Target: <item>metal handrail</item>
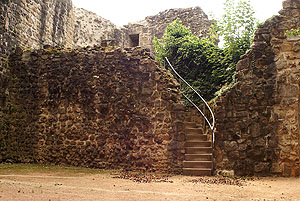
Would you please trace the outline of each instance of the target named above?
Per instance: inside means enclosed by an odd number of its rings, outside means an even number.
[[[209,110],[212,117],[212,124],[205,115],[197,105],[189,98],[184,93],[183,95],[200,113],[202,115],[212,131],[212,140],[213,144],[215,140],[214,131],[215,121],[215,117],[212,110],[208,104],[200,94],[186,81],[184,80],[174,68],[169,61],[167,57],[165,57],[166,60],[169,65],[176,75],[190,88],[196,93],[205,104],[206,106]]]

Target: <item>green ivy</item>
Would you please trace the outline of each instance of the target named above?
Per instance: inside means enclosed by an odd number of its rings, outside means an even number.
[[[188,82],[207,100],[209,100],[215,97],[215,93],[224,85],[232,81],[235,70],[235,64],[233,61],[232,55],[227,50],[223,50],[207,39],[202,39],[192,34],[192,33],[188,28],[184,27],[180,21],[177,20],[167,26],[166,32],[161,40],[154,38],[154,43],[156,59],[163,65],[167,66],[164,59],[166,57],[168,58],[178,73]],[[194,93],[187,87],[183,83],[182,87],[183,91],[187,94],[197,103],[201,102],[198,97],[194,96]]]
[[[192,32],[181,24],[178,20],[169,25],[162,39],[154,38],[154,43],[156,59],[165,65],[164,57],[168,57],[174,67],[184,79],[193,85],[205,99],[209,100],[215,97],[217,91],[225,87],[226,88],[233,86],[229,83],[233,82],[235,71],[235,67],[241,56],[245,54],[250,48],[253,39],[254,33],[258,25],[258,21],[254,17],[254,10],[250,4],[250,0],[239,0],[236,4],[235,0],[226,0],[224,10],[224,14],[221,19],[214,20],[215,22],[211,27],[208,39],[201,39],[191,33]],[[193,96],[193,92],[188,88],[182,84],[182,89],[189,94],[194,102],[201,102],[198,98]],[[221,36],[224,41],[224,50],[215,45],[218,41]]]

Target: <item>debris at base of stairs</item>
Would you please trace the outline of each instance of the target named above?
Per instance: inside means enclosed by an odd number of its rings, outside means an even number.
[[[115,176],[113,176],[113,178],[124,179],[130,180],[139,183],[143,183],[160,182],[173,183],[173,181],[168,179],[170,178],[167,176],[160,176],[148,173],[137,173],[125,172],[121,172],[119,175]]]
[[[197,183],[208,184],[225,185],[245,186],[249,185],[246,183],[249,181],[253,181],[258,179],[259,178],[249,177],[231,177],[217,176],[215,177],[203,177],[192,179],[187,180],[187,182],[191,182],[197,184]]]

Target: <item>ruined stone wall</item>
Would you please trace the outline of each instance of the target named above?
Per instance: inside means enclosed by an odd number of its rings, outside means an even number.
[[[119,31],[115,25],[108,20],[105,19],[91,12],[81,8],[76,8],[74,9],[75,17],[75,27],[74,32],[73,45],[74,47],[91,46],[98,44],[101,44],[101,41],[106,40],[110,40],[121,41],[118,37],[118,33]]]
[[[71,47],[72,43],[73,24],[74,20],[73,15],[73,8],[71,0],[34,0],[30,1],[22,0],[2,0],[0,4],[0,96],[1,104],[4,105],[9,106],[10,102],[5,102],[5,97],[8,92],[5,88],[11,78],[9,74],[7,74],[8,68],[8,56],[13,49],[19,46],[26,48],[40,48],[47,44],[55,46],[57,45],[62,46]],[[13,148],[17,145],[15,139],[20,138],[26,143],[31,140],[35,140],[36,136],[32,138],[22,138],[21,133],[15,133],[15,136],[11,140]],[[24,95],[23,89],[23,85],[30,85],[30,83],[22,83],[18,85],[20,93]],[[5,120],[3,124],[5,128],[9,125],[9,121]],[[34,102],[33,97],[28,97],[30,98],[24,102],[30,101]],[[1,139],[5,136],[1,134]],[[35,106],[27,106],[31,108]],[[26,128],[27,130],[34,128]],[[6,147],[11,145],[6,144]],[[16,117],[17,120],[20,117]],[[27,149],[31,149],[29,146]]]
[[[6,82],[1,84],[5,92],[0,100],[0,162],[8,161],[13,162],[35,162],[45,164],[60,164],[100,168],[121,168],[133,170],[155,170],[167,172],[181,172],[183,158],[184,121],[184,106],[180,101],[181,96],[178,90],[178,85],[171,75],[156,62],[149,57],[150,53],[140,48],[123,49],[112,47],[106,47],[104,43],[102,47],[85,48],[77,50],[62,50],[53,48],[34,51],[23,51],[19,48],[10,56]]]
[[[149,48],[152,53],[154,52],[153,41],[154,36],[161,38],[165,32],[167,25],[177,19],[180,19],[184,25],[191,29],[194,34],[204,38],[207,34],[211,25],[212,21],[208,20],[207,16],[200,7],[195,7],[193,8],[189,8],[171,9],[163,11],[156,15],[147,17],[143,20],[135,23],[130,23],[122,27],[118,28],[110,22],[102,18],[91,12],[81,9],[75,9],[76,23],[75,21],[74,44],[75,47],[99,44],[103,40],[115,40],[117,45],[121,47],[129,47],[140,46],[144,48]]]
[[[300,0],[290,0],[283,3],[284,8],[280,13],[282,16],[281,23],[275,25],[275,29],[278,29],[277,37],[274,37],[271,41],[275,49],[276,55],[275,62],[277,69],[277,73],[276,77],[277,83],[276,89],[277,93],[277,97],[276,104],[274,108],[274,114],[278,119],[277,137],[278,139],[278,162],[273,165],[273,171],[276,172],[281,173],[286,176],[291,175],[300,175],[300,115],[300,78],[300,37],[291,36],[291,37],[282,35],[285,29],[294,29],[300,27]]]
[[[72,1],[70,0],[37,0],[33,1],[17,0],[6,0],[0,5],[1,27],[0,32],[1,52],[9,51],[13,48],[19,45],[23,47],[34,48],[40,48],[45,44],[53,46],[59,45],[62,46],[71,47],[73,38],[73,33],[74,21]]]
[[[132,38],[129,37],[135,34],[139,34],[139,45],[143,47],[148,48],[153,52],[154,52],[153,44],[152,43],[154,36],[161,38],[165,32],[167,25],[177,19],[181,20],[183,25],[189,28],[192,32],[194,34],[200,37],[206,37],[212,22],[207,16],[200,7],[193,7],[191,8],[185,8],[171,9],[163,11],[156,15],[147,17],[143,20],[135,23],[131,23],[125,26],[123,30],[125,34],[123,41],[124,41],[124,46],[127,47],[132,45]]]
[[[73,7],[71,0],[36,0],[32,1],[18,0],[3,0],[0,6],[0,53],[2,58],[17,46],[36,49],[40,49],[44,45],[68,47],[76,47],[91,46],[100,44],[102,40],[115,40],[117,45],[121,47],[129,47],[140,46],[144,48],[148,48],[153,52],[153,47],[152,42],[154,36],[161,38],[168,24],[177,19],[180,19],[184,25],[191,29],[193,33],[201,37],[205,37],[212,22],[208,19],[206,14],[199,7],[191,8],[166,10],[156,15],[147,17],[142,21],[135,23],[131,23],[123,27],[119,28],[109,21],[89,11]]]
[[[300,140],[299,120],[300,102],[299,95],[300,57],[299,37],[291,37],[286,36],[285,32],[291,29],[300,27],[300,0],[286,0],[283,4],[283,10],[281,10],[279,16],[275,16],[268,20],[257,30],[252,48],[247,54],[242,57],[237,66],[237,75],[238,81],[233,88],[217,100],[216,115],[217,122],[216,129],[216,148],[215,152],[216,170],[221,169],[234,170],[236,175],[259,175],[276,174],[286,176],[293,176],[300,175]]]
[[[34,0],[30,1],[22,0],[2,0],[0,6],[0,77],[3,70],[4,72],[7,61],[7,57],[12,50],[17,46],[21,46],[25,48],[40,48],[44,45],[71,47],[73,39],[74,21],[73,8],[71,0]]]

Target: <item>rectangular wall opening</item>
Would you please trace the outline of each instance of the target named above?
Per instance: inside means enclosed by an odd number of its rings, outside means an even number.
[[[131,34],[130,36],[129,34],[130,42],[130,47],[134,47],[139,46],[139,34]]]

